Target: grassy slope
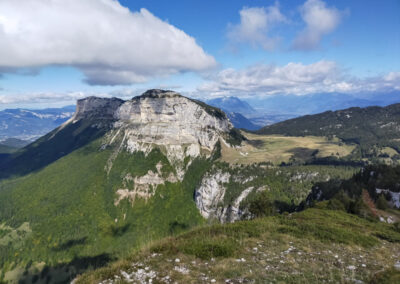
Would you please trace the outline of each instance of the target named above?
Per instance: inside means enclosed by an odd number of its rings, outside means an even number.
[[[115,191],[122,186],[122,177],[129,172],[134,176],[144,175],[149,169],[156,171],[155,165],[162,160],[164,170],[171,170],[165,157],[158,151],[154,151],[146,157],[141,153],[135,154],[120,153],[114,161],[111,172],[107,175],[104,166],[114,149],[99,151],[101,144],[99,139],[91,143],[51,164],[42,170],[20,178],[5,180],[0,183],[0,224],[4,223],[15,231],[26,222],[31,232],[24,234],[21,238],[15,239],[5,245],[1,244],[1,239],[10,237],[10,231],[0,229],[0,276],[13,269],[16,278],[22,272],[21,268],[43,262],[50,267],[46,272],[61,275],[69,268],[70,278],[80,268],[85,269],[89,265],[99,265],[113,258],[123,256],[142,244],[169,234],[178,232],[203,222],[193,200],[193,191],[202,174],[209,166],[209,162],[200,159],[193,163],[182,183],[160,185],[154,197],[147,201],[137,199],[133,207],[127,200],[122,201],[118,207],[114,206]],[[32,268],[27,275],[34,274]],[[45,273],[45,277],[55,277]]]
[[[186,233],[157,242],[133,254],[125,260],[104,268],[87,273],[79,278],[78,283],[93,283],[108,279],[113,280],[118,283],[124,283],[128,277],[137,281],[153,278],[153,282],[172,283],[176,281],[183,283],[196,283],[209,282],[214,278],[217,283],[270,282],[301,283],[319,283],[325,281],[341,282],[368,281],[375,280],[379,283],[393,283],[400,279],[400,272],[393,270],[393,266],[400,256],[400,232],[392,225],[367,220],[339,211],[316,209],[309,209],[302,212],[289,215],[282,215],[224,225],[216,225],[198,228]],[[379,238],[384,234],[386,239]]]
[[[108,128],[105,122],[104,127],[98,128],[92,127],[93,121],[81,121],[75,123],[71,123],[64,127],[65,128],[60,127],[56,129],[32,143],[14,153],[5,159],[0,160],[0,179],[25,175],[43,168],[62,157],[63,157],[85,145],[95,140],[104,135]]]
[[[142,176],[149,170],[156,172],[156,165],[160,160],[163,165],[163,171],[166,176],[173,170],[164,156],[158,151],[154,151],[145,157],[143,153],[131,154],[122,151],[114,161],[109,175],[103,168],[115,149],[109,148],[101,151],[101,138],[60,159],[42,170],[24,177],[3,181],[0,185],[0,224],[5,223],[7,230],[0,231],[0,263],[3,268],[1,273],[8,279],[25,278],[28,282],[37,277],[39,271],[45,271],[41,279],[63,280],[72,278],[89,267],[98,267],[113,259],[125,257],[134,250],[154,240],[186,230],[203,222],[193,201],[193,191],[205,171],[210,169],[211,161],[196,160],[189,169],[182,183],[160,185],[154,198],[147,201],[137,199],[133,207],[127,200],[122,201],[118,207],[114,207],[115,191],[122,187],[122,179],[128,172],[135,176]],[[297,202],[305,197],[311,187],[311,180],[303,183],[289,182],[290,177],[299,173],[320,172],[319,179],[326,179],[326,175],[342,177],[351,174],[352,170],[344,167],[330,167],[318,168],[314,166],[282,168],[282,173],[277,174],[277,169],[265,169],[261,167],[232,168],[225,164],[218,164],[227,170],[245,175],[257,175],[256,179],[246,184],[230,183],[227,187],[226,201],[231,202],[246,187],[267,184],[272,188],[269,192],[274,200],[279,200],[290,203],[292,198]],[[18,238],[11,238],[21,228],[29,228],[22,232]],[[1,240],[7,240],[2,246]]]
[[[307,136],[303,137],[292,137],[276,135],[257,135],[243,132],[244,135],[248,140],[244,142],[242,147],[238,148],[229,148],[222,143],[222,160],[230,163],[251,164],[257,162],[270,162],[276,165],[278,165],[283,162],[288,162],[292,157],[299,158],[303,160],[311,159],[313,155],[318,158],[334,156],[339,158],[349,156],[356,146],[341,144],[338,138],[328,142],[326,137]]]

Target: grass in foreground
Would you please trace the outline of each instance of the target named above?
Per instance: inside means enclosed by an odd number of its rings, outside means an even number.
[[[288,283],[314,283],[326,281],[337,283],[353,282],[357,280],[368,282],[373,281],[390,283],[399,277],[399,272],[392,267],[400,257],[400,234],[393,225],[370,221],[338,211],[315,209],[309,209],[302,212],[289,215],[282,215],[224,225],[216,225],[195,229],[189,232],[150,245],[129,258],[104,268],[87,273],[78,278],[77,283],[124,283],[129,282],[140,283],[152,281],[154,283],[247,283],[281,282]]]

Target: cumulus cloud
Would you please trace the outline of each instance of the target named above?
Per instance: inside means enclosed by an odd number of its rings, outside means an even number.
[[[284,66],[278,66],[261,64],[248,67],[240,70],[231,69],[226,69],[221,71],[215,76],[198,88],[199,93],[209,96],[214,96],[233,95],[238,96],[288,94],[302,95],[318,93],[330,93],[334,92],[347,93],[353,93],[400,90],[400,72],[392,72],[385,76],[363,79],[350,76],[343,71],[335,62],[322,60],[308,65],[291,62]]]
[[[269,37],[268,33],[273,26],[278,23],[286,22],[287,20],[285,16],[281,14],[278,3],[277,1],[274,6],[266,7],[259,7],[243,8],[240,12],[240,23],[238,24],[229,26],[227,35],[232,43],[248,43],[255,47],[260,47],[266,50],[271,50],[275,48],[278,42],[278,38]]]
[[[392,72],[388,73],[385,77],[384,75],[384,80],[388,82],[400,82],[400,72]]]
[[[202,71],[214,66],[216,63],[213,57],[209,55],[196,43],[195,39],[176,27],[158,18],[145,9],[136,12],[132,12],[114,0],[67,0],[1,0],[0,5],[0,70],[10,71],[35,69],[49,65],[65,65],[77,67],[83,72],[89,84],[102,85],[128,84],[132,83],[143,82],[154,76],[161,76],[188,71]]]
[[[327,7],[323,1],[319,0],[308,0],[300,7],[301,16],[304,21],[306,25],[305,29],[300,32],[295,39],[292,46],[293,49],[302,50],[311,50],[317,48],[323,36],[330,33],[334,31],[340,23],[343,13],[334,7]]]

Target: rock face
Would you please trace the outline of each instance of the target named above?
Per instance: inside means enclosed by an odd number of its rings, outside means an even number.
[[[186,156],[197,157],[203,152],[211,153],[223,133],[228,133],[232,127],[232,125],[223,113],[212,113],[215,109],[208,110],[209,106],[204,106],[194,101],[184,97],[174,92],[169,91],[151,90],[142,95],[124,103],[115,110],[114,117],[116,120],[114,127],[123,131],[123,140],[128,150],[132,152],[141,151],[148,153],[155,145],[160,146],[166,150],[166,155],[171,162],[183,161]]]
[[[75,115],[67,123],[75,123],[79,120],[86,119],[93,121],[93,126],[103,127],[105,122],[109,122],[112,126],[107,136],[104,147],[108,145],[117,145],[119,150],[125,149],[131,152],[141,151],[147,154],[155,147],[159,147],[171,163],[175,165],[178,179],[182,179],[185,171],[184,159],[190,156],[189,163],[194,158],[202,154],[209,155],[214,149],[217,142],[229,133],[233,127],[225,114],[220,110],[191,99],[184,97],[174,91],[150,90],[142,95],[127,101],[115,98],[105,98],[89,97],[78,101]],[[107,166],[112,167],[112,158]]]
[[[250,193],[256,190],[258,192],[266,190],[265,186],[256,189],[253,187],[249,187],[243,190],[237,198],[229,205],[224,204],[224,197],[226,193],[226,189],[225,184],[229,182],[231,178],[235,179],[236,175],[232,177],[229,173],[223,172],[219,170],[213,174],[207,173],[203,178],[201,183],[195,192],[195,199],[196,205],[203,217],[207,219],[216,219],[222,223],[233,222],[240,220],[248,213],[246,209],[241,210],[240,206]]]
[[[123,188],[117,190],[116,194],[118,196],[114,203],[115,206],[118,206],[123,199],[127,199],[133,204],[136,198],[141,198],[146,200],[153,196],[158,185],[166,183],[164,182],[169,182],[174,183],[178,181],[175,176],[171,172],[167,178],[162,178],[162,165],[163,164],[159,163],[156,165],[157,171],[155,174],[153,171],[149,170],[147,174],[139,177],[133,177],[130,173],[126,174],[123,180]],[[133,182],[133,188],[129,189],[131,186],[128,185]]]
[[[223,203],[225,192],[225,188],[223,184],[229,182],[230,174],[228,173],[223,173],[219,171],[213,174],[206,174],[203,178],[201,183],[199,187],[195,193],[195,199],[196,205],[199,210],[201,215],[205,218],[213,217],[219,219],[221,218],[221,212],[219,204]]]
[[[194,158],[202,155],[207,157],[212,153],[218,141],[225,141],[233,127],[226,115],[218,109],[197,101],[184,97],[173,91],[149,90],[142,95],[127,101],[114,98],[103,98],[91,97],[78,101],[75,115],[66,123],[75,123],[80,120],[89,120],[93,127],[100,127],[107,126],[109,129],[103,139],[102,149],[111,146],[114,152],[110,157],[105,168],[108,173],[111,169],[114,161],[120,151],[137,152],[144,152],[147,156],[156,146],[163,153],[174,168],[174,173],[167,176],[162,173],[161,166],[157,167],[157,172],[150,171],[142,176],[132,176],[128,173],[122,180],[123,186],[116,191],[115,203],[116,207],[124,198],[133,203],[136,198],[147,199],[154,195],[157,186],[169,182],[176,182],[183,179],[186,170]],[[220,188],[222,183],[229,181],[229,174],[214,175],[203,180],[203,186],[196,192],[196,201],[202,215],[207,218],[215,215],[213,211],[224,196],[224,190]],[[223,218],[225,213],[219,213],[218,217]]]
[[[91,96],[84,99],[81,99],[77,101],[76,111],[74,115],[71,119],[72,121],[76,121],[80,119],[102,119],[100,120],[109,119],[113,119],[115,112],[124,102],[123,100],[116,98],[103,98],[95,97]]]

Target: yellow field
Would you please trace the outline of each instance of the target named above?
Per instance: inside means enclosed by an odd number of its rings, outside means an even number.
[[[343,157],[348,155],[354,150],[355,146],[340,143],[340,140],[336,139],[329,141],[324,137],[309,136],[303,137],[295,137],[275,135],[259,135],[242,132],[242,134],[249,140],[242,143],[241,147],[233,148],[229,147],[223,143],[221,143],[222,155],[221,159],[226,162],[241,164],[248,164],[260,162],[271,162],[274,164],[279,164],[283,162],[288,162],[293,155],[296,159],[296,156],[311,157],[313,153],[317,150],[316,157],[326,157],[330,156]]]
[[[389,147],[385,147],[381,149],[381,153],[383,153],[389,155],[389,157],[393,157],[393,156],[398,154],[398,152],[394,149]]]

